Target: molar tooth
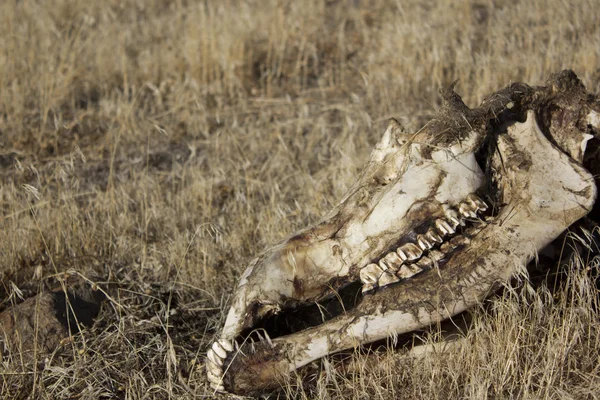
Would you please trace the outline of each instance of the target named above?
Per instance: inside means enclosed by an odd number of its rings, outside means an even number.
[[[487,204],[479,197],[475,194],[470,194],[466,196],[466,201],[468,201],[473,207],[477,211],[485,212],[488,208]]]
[[[477,218],[477,214],[476,213],[471,207],[469,204],[462,202],[464,203],[460,203],[459,207],[459,211],[461,215],[462,215],[466,218]]]
[[[465,224],[461,217],[459,216],[458,212],[453,209],[447,209],[445,213],[445,215],[449,222],[452,223],[454,229],[455,228],[459,226],[459,225],[464,226]]]
[[[396,251],[399,256],[403,262],[408,260],[408,256],[400,246]]]
[[[450,252],[456,248],[458,246],[451,242],[444,242],[440,247],[440,251],[446,254]]]
[[[425,235],[417,235],[417,239],[416,239],[419,246],[422,250],[428,250],[432,248],[433,246],[431,242],[427,239]]]
[[[439,232],[445,236],[450,235],[455,233],[455,229],[446,221],[443,219],[438,219],[435,221],[435,225]]]
[[[422,271],[420,267],[415,264],[404,264],[397,273],[397,276],[402,279],[407,279],[413,276]]]
[[[377,283],[380,277],[383,273],[383,269],[378,265],[374,263],[371,263],[361,269],[360,273],[360,277],[362,284],[363,282],[363,287],[362,291],[364,292],[372,290],[377,287]]]
[[[432,267],[434,262],[433,261],[432,259],[426,256],[425,256],[421,258],[416,262],[416,265],[422,269],[427,269]]]
[[[443,241],[442,237],[432,228],[430,228],[425,235],[427,239],[431,242],[436,243],[442,243]]]
[[[381,276],[378,282],[379,286],[381,287],[400,281],[400,278],[388,271],[385,271]]]
[[[428,256],[432,259],[434,263],[438,263],[436,262],[440,261],[446,257],[445,253],[441,252],[443,251],[435,250],[433,250],[429,252]]]
[[[470,244],[471,240],[467,237],[463,235],[459,235],[454,237],[449,241],[456,247],[461,246],[466,246]]]
[[[389,268],[395,271],[396,270],[402,265],[403,261],[399,255],[397,253],[392,251],[387,254],[382,260]]]
[[[421,257],[423,253],[423,252],[420,247],[419,247],[413,243],[407,243],[403,245],[397,250],[397,251],[400,256],[400,250],[405,254],[408,260],[412,261],[417,259]]]

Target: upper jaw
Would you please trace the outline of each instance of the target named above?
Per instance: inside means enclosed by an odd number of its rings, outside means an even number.
[[[534,109],[543,111],[550,108],[534,104],[547,91],[560,101],[560,87],[531,88],[523,84],[518,90],[503,90],[492,96],[478,109],[468,110],[453,91],[446,94],[446,105],[432,122],[415,134],[405,134],[396,122],[392,121],[356,183],[338,206],[320,223],[303,231],[266,252],[251,264],[241,279],[221,337],[226,342],[234,341],[245,330],[251,329],[269,313],[320,299],[350,282],[358,281],[365,266],[405,243],[416,240],[415,232],[433,226],[438,219],[448,219],[448,209],[459,208],[470,193],[483,191],[493,203],[494,218],[476,229],[471,226],[463,232],[470,244],[449,255],[436,273],[421,274],[401,283],[365,296],[352,310],[322,325],[259,344],[252,357],[229,357],[225,363],[229,370],[215,385],[241,394],[267,387],[276,375],[292,370],[324,355],[396,333],[411,331],[458,313],[481,299],[499,282],[505,281],[518,265],[526,263],[540,249],[591,208],[596,196],[593,178],[580,166],[586,135],[572,130],[574,114],[541,116],[543,129],[551,133],[552,144],[540,130]],[[490,176],[497,178],[497,193],[487,191]],[[487,151],[481,162],[484,173],[474,154]],[[573,79],[568,73],[556,81]],[[587,118],[593,118],[592,109],[588,107]],[[526,115],[526,123],[515,122]],[[548,178],[557,180],[553,185],[548,183]]]

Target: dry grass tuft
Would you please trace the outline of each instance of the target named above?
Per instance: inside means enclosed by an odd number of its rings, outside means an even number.
[[[253,254],[323,215],[350,185],[391,115],[413,130],[423,124],[439,104],[437,90],[457,78],[463,99],[473,107],[487,94],[516,80],[537,84],[557,70],[572,67],[592,92],[600,90],[600,8],[596,2],[525,1],[435,2],[412,1],[312,0],[134,1],[0,1],[0,263],[2,308],[17,300],[15,286],[27,296],[55,283],[58,273],[72,269],[99,281],[111,297],[95,325],[32,366],[11,349],[0,361],[0,388],[3,398],[213,398],[204,378],[203,355],[220,326],[235,280]],[[434,356],[399,366],[391,355],[384,357],[379,370],[364,369],[349,375],[319,374],[301,388],[291,385],[279,395],[294,398],[473,398],[531,398],[540,399],[597,398],[600,392],[598,291],[593,276],[598,260],[580,260],[562,269],[564,286],[550,292],[547,284],[531,291],[514,291],[473,313],[474,327],[467,333],[468,343],[451,357]]]

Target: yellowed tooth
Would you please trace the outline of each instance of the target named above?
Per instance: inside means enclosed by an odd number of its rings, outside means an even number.
[[[421,258],[416,262],[416,265],[422,269],[427,269],[432,267],[433,265],[433,260],[430,258],[426,256],[425,256]]]
[[[461,246],[466,246],[470,244],[471,240],[467,237],[463,235],[459,235],[454,237],[450,240],[450,243],[456,247]]]
[[[445,236],[450,235],[455,233],[455,229],[445,220],[443,219],[438,219],[434,222],[436,227],[440,233],[441,234]]]
[[[421,272],[422,270],[420,267],[415,264],[404,264],[396,274],[399,278],[403,279],[407,279]]]
[[[417,240],[417,243],[422,250],[427,250],[432,248],[433,246],[431,242],[427,239],[425,235],[417,235],[416,242]]]
[[[447,219],[451,224],[454,229],[460,225],[462,226],[466,225],[462,219],[458,213],[458,212],[453,209],[448,209],[445,211],[445,215]]]
[[[488,207],[486,203],[479,197],[475,194],[471,194],[467,195],[466,200],[467,201],[478,211],[484,212],[487,211]]]
[[[445,258],[447,256],[441,251],[437,250],[433,250],[429,252],[428,256],[432,259],[434,263],[436,263],[441,260]]]
[[[403,248],[398,248],[396,251],[399,256],[403,262],[408,260],[408,255],[401,249]]]
[[[375,287],[377,286],[377,283],[380,277],[383,273],[383,269],[378,265],[374,263],[371,263],[361,269],[360,274],[360,279],[363,284]]]
[[[477,214],[476,213],[471,207],[472,206],[468,204],[463,202],[462,204],[461,202],[458,208],[460,214],[466,218],[477,218]]]
[[[398,270],[402,264],[404,262],[396,252],[390,252],[380,261],[383,261],[389,269],[391,269],[394,271]]]
[[[428,240],[433,243],[442,243],[443,241],[442,237],[432,228],[430,228],[425,235]]]
[[[413,243],[407,243],[399,247],[406,256],[408,260],[412,261],[417,259],[421,257],[423,253],[422,249],[418,246]],[[398,254],[400,254],[399,251]]]
[[[400,278],[395,275],[389,271],[385,271],[381,276],[378,282],[379,286],[381,287],[400,281]]]

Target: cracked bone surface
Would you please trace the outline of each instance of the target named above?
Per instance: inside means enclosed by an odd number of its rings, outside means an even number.
[[[537,252],[590,210],[596,198],[594,179],[581,164],[590,123],[598,113],[598,101],[589,94],[571,70],[553,75],[546,86],[536,87],[516,83],[488,97],[479,108],[469,109],[451,88],[442,92],[445,104],[436,116],[417,133],[407,133],[392,119],[355,184],[334,210],[317,224],[276,245],[251,262],[241,278],[218,343],[209,350],[206,373],[214,388],[240,394],[256,394],[277,386],[290,372],[326,355],[402,333],[413,331],[450,317],[479,302],[536,256]],[[305,318],[318,321],[278,335],[261,326],[275,314],[296,313],[309,305],[342,298],[341,292],[360,284],[351,304],[327,319],[318,306]],[[254,342],[251,332],[266,329],[271,338]],[[233,351],[236,342],[242,345]]]

